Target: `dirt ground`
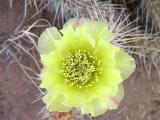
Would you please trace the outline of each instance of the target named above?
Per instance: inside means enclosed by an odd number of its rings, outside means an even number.
[[[34,102],[37,98],[40,93],[37,89],[25,75],[16,62],[10,64],[10,62],[5,55],[1,55],[0,58],[0,120],[43,120],[39,114],[41,110],[45,105],[41,100]],[[160,120],[160,80],[155,71],[152,72],[151,79],[148,78],[147,75],[142,73],[137,70],[132,76],[131,78],[124,82],[125,93],[125,97],[121,103],[118,109],[116,110],[109,111],[105,114],[94,119],[97,120]],[[23,0],[15,0],[19,2],[14,2],[13,7],[9,9],[9,2],[6,0],[0,0],[0,44],[5,40],[5,35],[12,33],[22,20],[23,16]],[[32,62],[27,58],[24,62],[30,66],[32,66]],[[80,120],[80,118],[74,118],[74,120]]]

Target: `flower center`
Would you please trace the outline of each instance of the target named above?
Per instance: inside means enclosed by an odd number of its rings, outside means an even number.
[[[65,82],[69,84],[71,86],[76,86],[80,88],[92,86],[92,84],[96,82],[98,79],[97,80],[97,75],[99,70],[97,68],[99,64],[100,63],[98,59],[90,54],[90,52],[86,52],[85,50],[78,50],[73,54],[72,54],[68,52],[66,56],[63,61],[63,73],[65,78]]]

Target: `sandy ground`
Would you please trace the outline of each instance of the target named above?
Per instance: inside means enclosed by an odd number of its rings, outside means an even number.
[[[9,66],[10,60],[6,60],[6,56],[2,55],[0,57],[0,120],[39,120],[42,118],[38,114],[44,106],[41,100],[34,102],[39,94],[38,90],[24,74],[16,62],[10,65]],[[143,74],[137,70],[131,78],[124,82],[125,92],[125,97],[117,110],[109,111],[104,115],[94,118],[97,120],[160,120],[160,81],[154,70],[152,74],[150,79]],[[13,31],[21,21],[23,17],[23,2],[20,0],[15,0],[19,2],[14,2],[13,8],[9,8],[9,4],[7,0],[0,0],[0,43],[5,40],[5,35],[13,32]],[[32,62],[26,57],[25,64],[32,67]],[[75,118],[73,120],[79,120],[81,119]]]
[[[41,110],[44,105],[41,101],[34,102],[37,98],[39,92],[38,91],[30,81],[25,77],[23,72],[19,69],[19,66],[15,63],[14,63],[8,68],[7,69],[8,62],[4,60],[6,59],[1,58],[0,61],[0,107],[0,120],[40,120],[39,116],[38,115],[39,111]]]

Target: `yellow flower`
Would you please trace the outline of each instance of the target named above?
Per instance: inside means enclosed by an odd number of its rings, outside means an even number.
[[[46,104],[49,111],[54,111],[65,112],[69,111],[73,108],[77,108],[80,109],[82,114],[90,114],[93,116],[97,116],[104,113],[109,109],[113,109],[117,108],[124,95],[122,82],[128,78],[133,72],[135,68],[135,63],[134,59],[130,56],[125,51],[120,48],[112,44],[109,42],[117,36],[109,31],[106,24],[102,22],[92,21],[88,19],[70,19],[64,26],[62,30],[58,31],[55,27],[47,28],[42,34],[39,39],[38,45],[38,49],[40,53],[41,57],[41,61],[45,68],[41,73],[42,84],[41,85],[42,88],[46,88],[48,92],[43,98],[43,100]]]

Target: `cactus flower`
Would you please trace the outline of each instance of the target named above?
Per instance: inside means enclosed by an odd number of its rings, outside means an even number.
[[[40,54],[41,60],[44,67],[40,75],[42,83],[39,87],[46,88],[48,92],[43,98],[43,100],[46,104],[49,111],[67,112],[74,108],[80,109],[82,114],[91,114],[91,116],[96,116],[100,115],[104,113],[108,110],[117,108],[124,95],[124,92],[122,82],[128,78],[133,72],[135,68],[135,62],[133,58],[126,52],[121,48],[110,43],[112,39],[118,37],[110,31],[105,23],[98,21],[94,21],[87,19],[71,19],[66,23],[60,31],[54,27],[47,28],[42,34],[39,39],[38,44],[38,50]]]

